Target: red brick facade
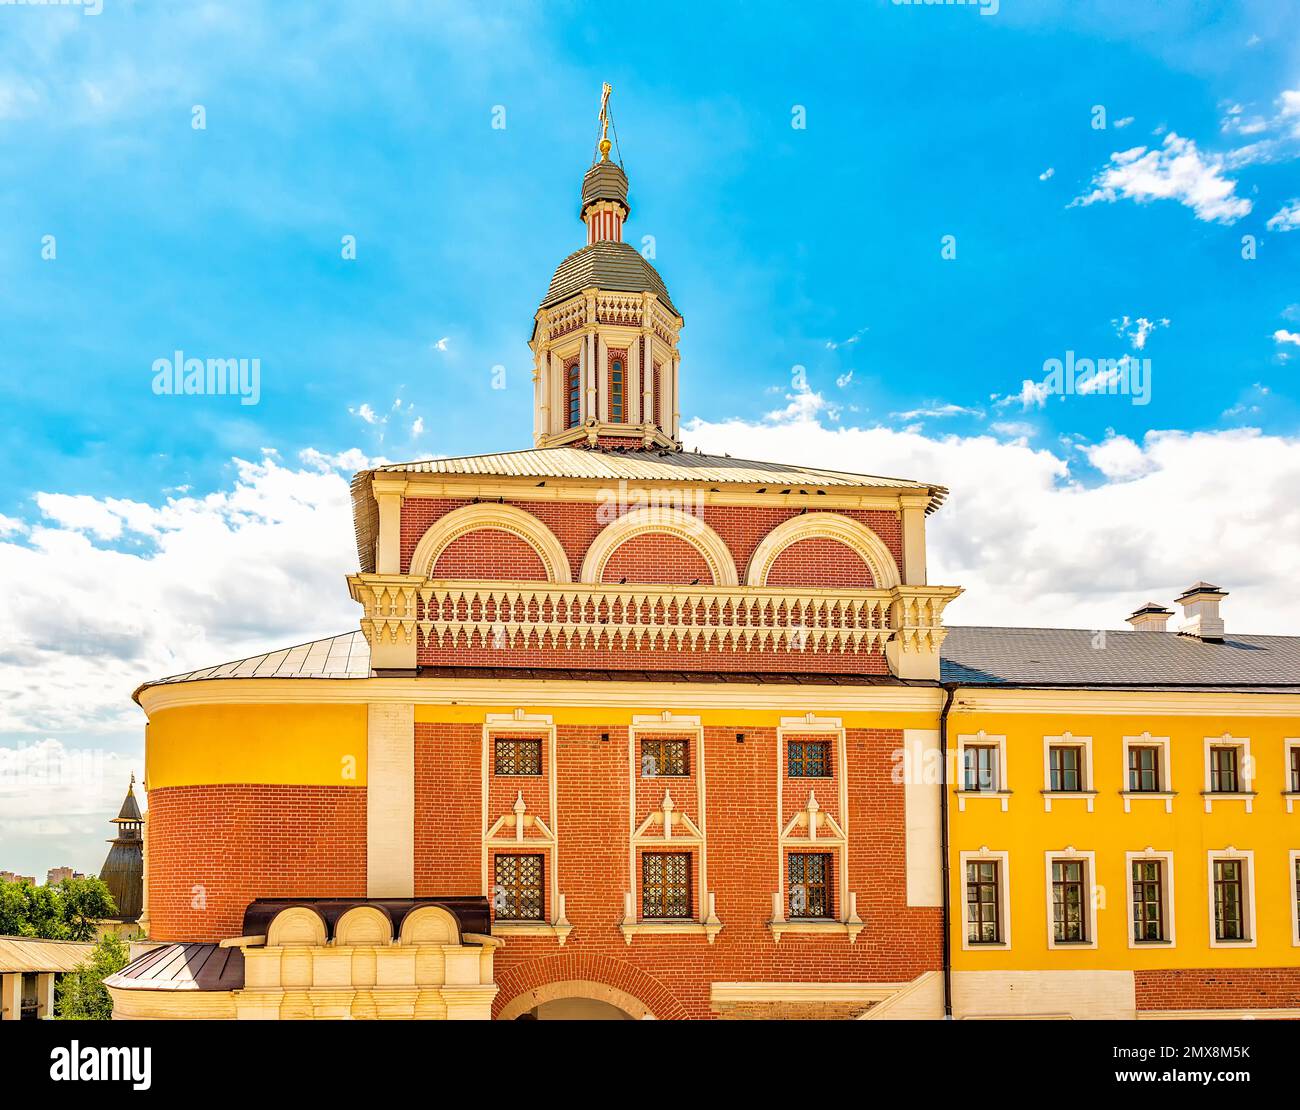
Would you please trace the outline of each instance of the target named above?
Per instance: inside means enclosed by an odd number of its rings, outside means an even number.
[[[160,941],[213,941],[240,935],[245,907],[257,897],[366,897],[366,788],[238,784],[158,788],[149,791],[148,841],[150,937]]]
[[[617,648],[591,641],[559,647],[534,636],[525,642],[506,641],[502,632],[496,638],[420,643],[417,656],[420,665],[531,667],[557,666],[591,668],[720,671],[760,670],[807,673],[889,673],[885,657],[868,643],[855,652],[842,652],[802,639],[768,645],[761,651],[737,651],[731,648],[680,648],[669,645]],[[704,556],[688,540],[662,533],[643,533],[631,537],[612,552],[601,575],[605,583],[713,585],[714,577]],[[500,530],[485,528],[457,538],[436,558],[432,577],[489,580],[545,580],[543,562],[524,540]],[[767,578],[773,587],[869,588],[875,584],[870,571],[856,551],[829,539],[809,539],[795,543],[775,560]],[[613,519],[607,505],[591,502],[533,502],[516,505],[550,529],[563,546],[574,582],[580,579],[584,559],[593,540]],[[703,521],[717,532],[730,551],[741,580],[756,547],[774,527],[800,513],[798,509],[708,505],[698,510]],[[401,566],[407,571],[419,540],[436,520],[469,501],[424,498],[404,501],[402,513]],[[876,532],[901,566],[902,548],[901,527],[897,513],[873,510],[843,512]]]
[[[750,558],[762,539],[783,521],[800,514],[807,499],[796,494],[785,495],[796,504],[770,507],[704,505],[699,513],[705,523],[715,530],[729,548],[742,581]],[[600,502],[540,502],[518,502],[514,506],[536,517],[556,535],[568,556],[573,580],[579,579],[583,559],[590,544],[612,519]],[[431,524],[450,511],[471,503],[467,500],[412,498],[403,501],[401,517],[401,573],[409,573],[411,558],[418,543]],[[849,517],[871,529],[888,548],[899,567],[903,571],[902,530],[897,512],[881,510],[836,510],[837,515]],[[847,576],[861,576],[861,559],[848,549],[833,543],[827,552]],[[783,585],[817,585],[816,575],[828,573],[825,568],[804,564],[803,581],[785,581]],[[788,579],[794,571],[788,567],[785,573]]]
[[[1135,972],[1137,1011],[1300,1008],[1300,967],[1262,968],[1150,970]]]
[[[693,910],[712,892],[724,928],[711,946],[702,936],[635,936],[629,946],[619,928],[625,890],[640,892],[639,875],[629,875],[629,755],[627,726],[558,726],[554,772],[545,742],[541,777],[496,776],[489,748],[489,814],[482,818],[481,725],[416,724],[416,896],[433,896],[477,890],[482,864],[481,827],[510,812],[520,790],[530,811],[549,821],[550,774],[556,774],[559,887],[573,931],[562,949],[554,938],[511,936],[496,955],[497,1013],[519,995],[549,983],[578,979],[615,987],[637,997],[658,1016],[710,1017],[709,984],[718,981],[904,982],[940,966],[940,910],[907,907],[903,787],[891,781],[892,756],[903,740],[896,730],[848,730],[846,766],[833,765],[831,778],[811,780],[826,809],[838,813],[838,775],[845,774],[849,801],[848,858],[850,881],[865,928],[852,945],[846,936],[785,934],[778,945],[768,928],[779,866],[776,801],[777,739],[774,729],[705,727],[707,891],[699,889],[699,851],[693,847],[648,849],[692,852]],[[665,788],[670,790],[676,807],[699,823],[697,797],[698,752],[693,751],[687,777],[635,778],[637,823],[660,806]],[[787,815],[805,804],[809,780],[786,779]],[[547,853],[548,916],[551,878]],[[543,851],[531,843],[520,851]]]

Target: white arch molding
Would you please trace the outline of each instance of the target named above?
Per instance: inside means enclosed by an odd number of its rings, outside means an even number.
[[[771,530],[758,545],[750,559],[746,575],[746,586],[766,586],[769,572],[780,554],[792,545],[806,539],[819,538],[828,539],[849,547],[863,559],[871,571],[876,589],[891,589],[901,584],[901,575],[894,557],[880,537],[865,525],[851,518],[828,512],[812,512],[790,518]]]
[[[629,511],[605,527],[594,539],[587,551],[580,574],[580,582],[599,583],[609,560],[618,547],[636,536],[653,533],[669,535],[685,541],[698,551],[710,568],[714,583],[719,586],[735,586],[739,584],[738,574],[730,550],[718,534],[701,518],[674,508],[660,507],[642,508]]]
[[[571,568],[563,546],[553,532],[537,517],[512,505],[500,504],[471,504],[448,512],[432,524],[420,539],[412,556],[409,574],[430,578],[438,558],[451,543],[465,535],[482,530],[503,531],[525,541],[538,556],[551,582],[567,583],[572,581]]]

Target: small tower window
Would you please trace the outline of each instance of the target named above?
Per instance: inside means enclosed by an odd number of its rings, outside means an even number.
[[[617,359],[612,362],[611,371],[610,419],[614,423],[623,423],[624,415],[624,407],[625,385],[624,370],[622,361]]]
[[[568,420],[566,426],[570,428],[579,426],[581,419],[581,385],[580,364],[576,361],[566,369],[568,408]]]

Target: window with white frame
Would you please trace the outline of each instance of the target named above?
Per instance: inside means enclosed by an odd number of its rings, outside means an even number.
[[[1291,917],[1293,929],[1293,946],[1300,947],[1300,851],[1291,851],[1289,857],[1289,868],[1291,903],[1292,912]]]
[[[1206,737],[1204,743],[1204,782],[1203,791],[1206,812],[1210,812],[1216,798],[1244,799],[1247,813],[1252,811],[1253,780],[1253,764],[1248,739],[1225,734],[1219,737]]]
[[[1079,737],[1067,732],[1059,736],[1044,736],[1044,775],[1043,790],[1045,809],[1050,812],[1054,797],[1082,797],[1086,799],[1088,811],[1092,811],[1095,791],[1093,787],[1092,746],[1091,737]]]
[[[1129,919],[1129,948],[1151,944],[1173,944],[1175,939],[1173,886],[1174,874],[1172,853],[1148,849],[1142,852],[1126,854]]]
[[[1255,926],[1253,852],[1230,849],[1208,853],[1208,887],[1210,942],[1212,947],[1243,946],[1255,946]]]
[[[1152,736],[1149,732],[1136,736],[1123,737],[1123,786],[1121,793],[1124,799],[1125,812],[1129,812],[1131,800],[1139,798],[1150,797],[1164,800],[1167,812],[1172,812],[1172,775],[1169,738]]]
[[[958,736],[959,796],[959,809],[963,809],[967,796],[990,795],[1001,799],[1003,810],[1007,808],[1008,783],[1005,736],[988,735],[982,731],[976,734]]]
[[[1009,887],[1006,852],[989,852],[986,847],[979,852],[964,852],[960,854],[961,872],[965,888],[962,904],[962,948],[1010,947]]]
[[[1096,911],[1094,853],[1075,851],[1071,846],[1062,851],[1046,853],[1048,947],[1096,947]]]
[[[1285,763],[1285,780],[1284,792],[1288,795],[1300,795],[1300,739],[1294,738],[1289,738],[1284,741]],[[1292,812],[1293,797],[1287,796],[1287,811]]]

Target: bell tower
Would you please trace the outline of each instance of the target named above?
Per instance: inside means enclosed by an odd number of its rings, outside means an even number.
[[[678,338],[683,322],[657,270],[635,247],[623,241],[624,224],[630,213],[628,181],[622,162],[609,156],[617,150],[617,130],[611,142],[610,85],[603,85],[596,155],[582,182],[579,216],[586,228],[586,245],[562,261],[536,314],[530,346],[534,354],[534,440],[536,446],[596,446],[628,450],[659,448],[679,449]]]

